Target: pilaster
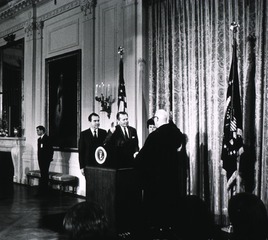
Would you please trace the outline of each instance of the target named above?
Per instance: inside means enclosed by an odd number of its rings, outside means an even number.
[[[146,123],[148,119],[148,109],[145,107],[148,106],[148,85],[146,67],[145,51],[146,45],[145,38],[144,36],[146,35],[145,31],[144,2],[146,0],[137,0],[137,11],[136,15],[137,33],[136,37],[137,41],[136,48],[137,60],[137,67],[136,72],[137,76],[137,86],[136,109],[135,109],[137,125],[137,131],[140,137],[139,142],[140,146],[142,146],[147,136],[147,132],[148,132]]]
[[[40,118],[39,110],[36,112],[37,106],[41,102],[38,98],[41,96],[40,89],[42,56],[42,43],[40,43],[42,38],[42,30],[43,26],[42,22],[36,22],[35,12],[36,10],[34,6],[29,12],[28,15],[28,19],[24,26],[25,38],[24,65],[24,76],[28,76],[24,80],[24,97],[22,107],[22,111],[24,114],[23,118],[24,118],[25,127],[24,135],[26,138],[26,142],[35,142],[36,131],[35,128],[36,121],[36,117],[39,113],[39,120]],[[37,123],[40,124],[45,124],[43,123]],[[40,104],[38,108],[40,109]],[[38,79],[38,82],[35,80]]]
[[[35,117],[36,125],[44,124],[45,123],[41,121],[45,119],[46,119],[46,109],[41,106],[46,106],[45,102],[46,100],[46,80],[43,76],[45,75],[42,70],[46,68],[41,67],[45,64],[43,60],[43,36],[44,22],[40,20],[38,20],[34,22],[35,30],[35,62],[35,102],[34,100],[35,104],[34,106],[35,110]]]
[[[83,35],[82,40],[83,38],[82,46],[83,50],[82,55],[82,78],[83,80],[81,84],[81,95],[82,99],[81,104],[81,128],[83,129],[88,127],[88,116],[91,112],[95,110],[94,90],[95,82],[95,38],[94,40],[95,32],[95,9],[97,2],[96,0],[82,0],[81,3],[81,11],[83,14],[83,18],[82,25],[83,23],[82,31]]]

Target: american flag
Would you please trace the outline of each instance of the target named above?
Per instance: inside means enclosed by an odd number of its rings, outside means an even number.
[[[224,127],[222,149],[222,154],[221,158],[223,162],[223,167],[227,173],[227,182],[228,188],[232,186],[235,182],[237,174],[237,163],[239,160],[239,158],[243,152],[242,125],[242,115],[240,102],[239,85],[238,75],[237,60],[236,50],[237,48],[236,42],[234,40],[233,48],[232,63],[229,77],[227,93],[227,105],[225,117],[224,122]]]
[[[118,111],[125,111],[127,107],[126,96],[125,84],[123,74],[124,70],[123,69],[123,59],[121,56],[120,60],[119,69],[119,79],[118,96]]]

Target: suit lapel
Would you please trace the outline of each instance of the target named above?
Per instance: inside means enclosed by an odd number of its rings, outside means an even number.
[[[121,127],[122,126],[117,125],[119,126],[116,126],[117,136],[118,134],[121,135],[121,138],[125,139],[123,131]]]
[[[93,135],[91,129],[88,130],[88,134],[89,142],[88,140],[89,144],[91,144],[92,141],[93,143]]]
[[[38,140],[38,148],[40,148],[41,144],[41,137],[39,137]]]
[[[128,136],[130,140],[132,138],[132,134],[130,129],[128,125],[127,129],[128,131]]]

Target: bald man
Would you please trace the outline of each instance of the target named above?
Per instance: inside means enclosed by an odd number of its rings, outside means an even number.
[[[144,191],[144,210],[146,222],[146,226],[150,228],[169,229],[173,226],[174,217],[180,197],[185,195],[185,187],[182,186],[187,182],[181,180],[182,172],[183,170],[181,165],[182,161],[180,151],[183,141],[183,135],[173,122],[169,122],[169,115],[163,108],[156,111],[154,118],[154,122],[157,129],[150,134],[146,140],[142,148],[135,159],[135,165],[137,170],[141,177],[142,187]]]

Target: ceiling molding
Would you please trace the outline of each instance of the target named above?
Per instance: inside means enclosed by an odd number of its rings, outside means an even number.
[[[23,11],[29,7],[32,6],[42,3],[50,1],[51,0],[11,0],[13,1],[9,1],[4,7],[0,9],[0,21],[2,21],[12,17],[17,14]]]
[[[53,10],[46,13],[37,17],[35,20],[37,22],[44,22],[49,19],[53,18],[58,15],[63,14],[63,13],[71,10],[80,6],[80,0],[75,0],[71,2],[57,8],[53,9]],[[10,28],[8,28],[4,31],[0,32],[0,38],[24,28],[24,30],[26,25],[26,30],[29,23],[29,19],[24,19],[24,20],[15,25]],[[37,2],[45,2],[50,0],[40,0]],[[0,20],[1,22],[1,18]]]

